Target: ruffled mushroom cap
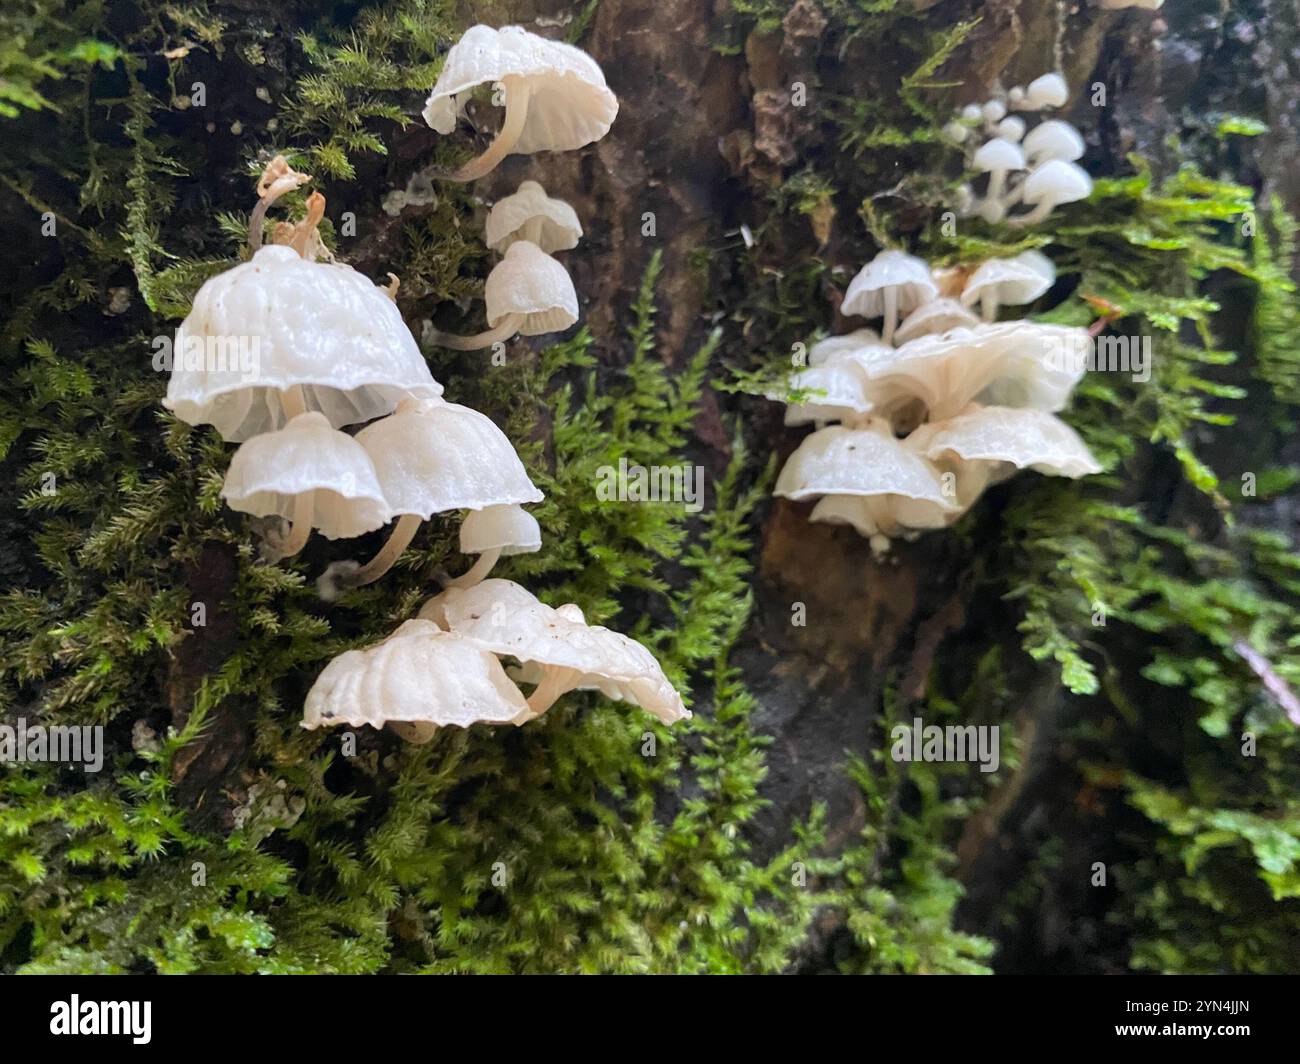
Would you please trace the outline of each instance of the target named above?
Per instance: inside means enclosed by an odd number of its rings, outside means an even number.
[[[373,462],[376,475],[394,514],[410,514],[426,520],[435,513],[461,509],[479,510],[502,504],[540,502],[544,497],[530,479],[512,444],[489,417],[468,407],[447,402],[410,400],[401,403],[392,415],[362,429],[355,438]]]
[[[617,115],[618,103],[595,59],[574,46],[541,38],[515,25],[496,29],[478,24],[470,28],[448,54],[439,77],[426,102],[423,115],[429,126],[443,135],[452,132],[468,93],[481,84],[500,82],[506,92],[506,117],[496,142],[481,159],[458,172],[457,179],[470,180],[487,172],[507,154],[574,150],[605,136]]]
[[[582,227],[574,210],[568,203],[548,196],[542,186],[534,181],[523,181],[516,192],[498,201],[488,213],[485,228],[485,239],[488,246],[502,253],[517,240],[527,240],[548,254],[575,247],[582,235]]]
[[[816,422],[851,420],[871,412],[873,404],[867,393],[868,380],[862,370],[851,361],[855,356],[856,352],[844,352],[833,362],[804,370],[793,376],[792,389],[813,393],[806,401],[788,405],[785,416],[785,425],[793,426]],[[781,400],[782,396],[768,395],[774,399]]]
[[[975,399],[994,405],[1025,407],[1054,412],[1063,408],[1087,366],[1076,354],[1087,349],[1087,330],[1025,321],[1014,321],[953,330],[940,336],[928,336],[913,340],[867,365],[873,388],[907,391],[927,405],[931,422],[954,416]]]
[[[1093,183],[1091,177],[1075,163],[1062,160],[1051,160],[1038,167],[1026,178],[1021,195],[1022,201],[1035,207],[1029,213],[1008,219],[1009,224],[1020,226],[1034,224],[1046,217],[1055,206],[1087,199],[1093,192]]]
[[[872,353],[881,350],[887,351],[891,349],[890,345],[884,344],[876,330],[864,327],[847,334],[825,338],[812,345],[808,352],[808,365],[813,368],[836,361],[841,355],[850,355],[854,357],[870,357]]]
[[[987,260],[971,275],[961,295],[961,303],[966,306],[981,304],[985,321],[994,321],[999,305],[1021,305],[1033,302],[1051,287],[1055,276],[1044,276],[1040,263],[1013,258]]]
[[[419,613],[485,650],[517,659],[524,667],[525,675],[538,678],[538,687],[529,698],[530,717],[539,715],[565,690],[593,688],[614,699],[633,702],[667,724],[692,716],[652,655],[641,643],[603,627],[587,625],[580,609],[571,603],[554,609],[542,603],[520,585],[507,580],[489,579],[469,589],[450,588],[428,602]]]
[[[176,332],[174,364],[163,404],[187,424],[213,424],[227,441],[240,442],[284,426],[286,419],[283,392],[298,385],[307,411],[320,411],[336,429],[387,414],[405,397],[436,398],[442,393],[392,299],[369,279],[346,266],[307,261],[288,246],[262,247],[252,259],[208,280],[198,291],[191,311]],[[247,344],[253,365],[241,367],[236,354]]]
[[[468,727],[475,723],[508,723],[528,710],[520,690],[511,682],[497,658],[463,637],[444,631],[428,620],[409,620],[383,641],[366,649],[348,651],[331,661],[314,683],[306,698],[302,728],[311,729],[339,724],[380,728],[388,722],[441,726]]]
[[[462,523],[459,532],[459,550],[465,554],[483,554],[494,551],[503,556],[535,552],[541,549],[541,532],[537,520],[519,505],[495,505],[473,510]]]
[[[979,324],[979,319],[963,307],[959,301],[952,298],[940,297],[917,308],[900,325],[895,335],[895,341],[901,344],[923,336],[941,334],[956,328],[970,328]]]
[[[1101,468],[1076,432],[1053,414],[1033,409],[973,405],[953,418],[921,426],[907,439],[907,445],[931,460],[940,460],[952,454],[967,462],[1005,463],[1017,469],[1028,468],[1044,474],[1074,478],[1101,472]]]
[[[883,339],[886,345],[891,343],[898,314],[908,312],[937,296],[937,290],[928,266],[923,260],[896,250],[887,250],[880,253],[860,270],[850,283],[841,306],[841,312],[846,316],[856,315],[868,318],[884,317]]]
[[[241,445],[232,458],[220,493],[232,509],[261,517],[273,515],[292,520],[297,527],[304,519],[329,539],[352,538],[377,529],[389,521],[392,515],[369,455],[354,438],[332,428],[324,414],[309,411],[294,418],[282,430],[257,436]]]
[[[1057,119],[1052,119],[1039,124],[1024,138],[1023,145],[1027,161],[1033,166],[1052,160],[1075,161],[1083,156],[1085,149],[1084,139],[1071,124]]]

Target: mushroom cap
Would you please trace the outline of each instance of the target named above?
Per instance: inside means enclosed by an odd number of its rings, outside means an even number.
[[[537,520],[518,504],[489,506],[471,511],[462,523],[459,532],[459,550],[465,554],[479,554],[498,548],[503,556],[535,552],[541,549],[541,532]]]
[[[988,141],[978,149],[973,158],[972,163],[974,169],[984,172],[1020,170],[1025,169],[1026,165],[1024,153],[1019,145],[1005,138],[997,137]]]
[[[322,412],[336,429],[387,414],[407,395],[435,398],[442,393],[394,302],[385,291],[348,266],[308,261],[287,246],[264,246],[249,260],[208,280],[197,292],[190,312],[176,332],[174,364],[163,405],[188,424],[213,424],[227,441],[239,442],[283,426],[285,419],[280,392],[292,386],[301,386],[306,409]],[[249,373],[223,359],[200,358],[196,369],[187,364],[186,349],[228,355],[242,344],[254,353],[256,365]]]
[[[851,525],[860,535],[868,538],[879,534],[892,537],[907,529],[935,529],[945,527],[960,517],[964,510],[937,504],[928,500],[916,500],[897,495],[888,494],[868,497],[852,495],[827,495],[818,500],[808,517],[811,522]]]
[[[348,651],[329,662],[306,696],[302,726],[309,729],[338,724],[381,727],[388,721],[420,722],[467,727],[477,722],[505,723],[528,711],[525,700],[496,657],[454,633],[445,632],[428,620],[409,620],[383,641],[366,649]]]
[[[1045,74],[1034,80],[1026,87],[1026,100],[1033,108],[1054,107],[1064,107],[1069,97],[1069,86],[1062,74],[1053,72]]]
[[[291,520],[297,496],[313,493],[312,526],[329,539],[353,538],[381,527],[391,519],[393,513],[384,494],[369,455],[354,438],[331,427],[324,414],[310,411],[294,418],[282,429],[254,437],[241,445],[233,456],[220,493],[232,509],[258,516],[276,515]]]
[[[1073,162],[1062,160],[1050,160],[1031,172],[1025,181],[1022,198],[1028,204],[1050,203],[1054,205],[1087,199],[1093,191],[1093,182],[1087,172]]]
[[[776,496],[800,500],[823,495],[846,495],[867,496],[894,495],[930,503],[947,511],[953,505],[944,495],[941,483],[933,466],[895,438],[887,423],[876,421],[861,427],[829,426],[808,436],[791,456],[780,473],[774,492]]]
[[[960,298],[963,305],[970,306],[978,302],[987,294],[991,294],[998,304],[1019,305],[1030,303],[1045,293],[1052,285],[1055,276],[1045,277],[1039,264],[1022,261],[1018,258],[1006,259],[991,259],[984,262],[969,278]]]
[[[1023,146],[1027,160],[1032,164],[1053,160],[1076,161],[1085,153],[1085,141],[1072,124],[1056,119],[1052,119],[1039,124],[1024,137]]]
[[[955,328],[967,328],[979,326],[979,319],[969,311],[956,299],[941,297],[917,308],[901,323],[895,333],[895,339],[901,344],[922,336],[940,334]]]
[[[530,241],[518,240],[508,246],[504,258],[491,270],[485,285],[486,314],[489,325],[494,327],[509,314],[523,314],[525,319],[519,330],[524,335],[538,335],[565,330],[578,320],[577,296],[571,278],[563,266]]]
[[[872,361],[867,368],[873,388],[894,387],[925,401],[932,422],[951,417],[976,398],[993,405],[1024,406],[1054,412],[1063,408],[1087,366],[1077,353],[1087,351],[1088,337],[1084,329],[1022,321],[1010,321],[965,329],[959,328],[939,336],[927,336],[907,342],[889,354]]]
[[[850,283],[841,306],[841,313],[846,316],[879,317],[884,313],[884,289],[897,288],[897,307],[900,313],[905,313],[935,297],[937,293],[928,265],[921,259],[897,250],[886,250],[881,252],[861,269]]]
[[[867,393],[868,380],[863,372],[852,361],[859,353],[850,351],[840,353],[835,361],[801,371],[793,376],[793,388],[822,394],[814,394],[806,402],[789,404],[785,416],[785,425],[792,426],[818,421],[846,420],[868,413],[874,406]],[[781,402],[782,396],[769,395]]]
[[[950,419],[921,426],[907,440],[908,446],[931,460],[939,460],[951,453],[966,461],[1007,463],[1018,469],[1028,468],[1045,474],[1075,478],[1101,472],[1101,468],[1076,432],[1056,416],[1040,410],[991,406],[983,407],[973,404],[963,412]]]
[[[618,101],[593,57],[569,44],[548,40],[513,25],[498,29],[476,24],[451,48],[422,113],[429,126],[442,134],[451,133],[461,106],[456,97],[484,83],[513,79],[527,79],[530,91],[525,125],[512,151],[525,154],[546,150],[563,151],[579,148],[606,135],[618,112]]]
[[[1020,142],[1025,134],[1026,125],[1023,119],[1016,116],[1004,117],[997,125],[995,131],[997,137],[1016,143]]]
[[[648,649],[636,641],[600,626],[588,626],[578,606],[570,604],[554,609],[540,602],[530,592],[510,580],[488,579],[471,588],[450,588],[428,602],[420,612],[480,647],[497,654],[513,656],[525,666],[525,674],[537,678],[537,670],[526,668],[530,664],[575,669],[580,675],[576,687],[597,689],[610,698],[633,702],[668,724],[692,716]]]
[[[550,253],[575,247],[583,232],[577,214],[567,202],[547,196],[544,187],[534,181],[523,181],[516,192],[498,201],[490,210],[485,224],[485,240],[488,246],[498,251],[504,251],[520,237],[520,232],[531,221],[540,219],[540,230],[534,242],[543,252]]]
[[[405,400],[392,415],[361,429],[355,439],[373,462],[374,471],[394,514],[412,514],[426,519],[435,513],[466,508],[478,510],[494,505],[542,501],[543,496],[530,479],[511,442],[489,417],[468,407],[439,400],[427,401]]]
[[[833,362],[840,356],[847,353],[853,353],[868,356],[877,349],[888,351],[892,346],[884,344],[879,334],[875,330],[864,327],[843,335],[827,337],[813,344],[808,353],[808,366],[816,367]]]

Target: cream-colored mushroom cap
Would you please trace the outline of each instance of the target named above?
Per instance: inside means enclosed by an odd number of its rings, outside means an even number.
[[[306,494],[313,496],[311,526],[330,539],[352,538],[377,529],[389,521],[392,514],[369,456],[354,438],[332,428],[323,413],[307,412],[292,419],[285,428],[249,439],[234,453],[220,493],[232,509],[258,516],[294,517],[295,499]]]
[[[535,552],[541,549],[541,532],[537,520],[519,505],[495,505],[471,511],[461,524],[459,532],[459,550],[465,554],[481,554],[491,550],[499,550],[502,555],[510,555]]]
[[[973,405],[956,417],[919,427],[906,442],[919,453],[935,461],[950,453],[965,460],[1008,463],[1018,469],[1028,468],[1045,474],[1075,478],[1101,472],[1101,468],[1076,432],[1056,416],[1040,410]]]
[[[926,336],[909,342],[869,364],[868,373],[874,388],[890,387],[910,393],[927,404],[932,422],[951,417],[976,398],[991,405],[1024,406],[1054,412],[1062,409],[1087,366],[1078,353],[1087,351],[1087,330],[1025,321],[1013,321],[956,329],[939,336]]]
[[[868,357],[877,350],[891,350],[890,346],[883,343],[878,332],[873,329],[864,327],[843,335],[827,337],[813,344],[808,353],[808,366],[816,367],[833,362],[846,355],[854,357]]]
[[[897,308],[903,314],[936,297],[937,291],[928,266],[923,260],[896,250],[884,250],[860,270],[850,283],[840,310],[845,316],[854,315],[868,318],[881,317],[885,312],[885,295],[890,288],[896,292]]]
[[[427,401],[405,400],[391,416],[371,424],[357,434],[356,441],[372,459],[378,482],[394,514],[409,514],[428,519],[434,513],[467,508],[477,510],[494,505],[542,501],[543,495],[533,484],[511,443],[489,417],[468,407],[439,400]]]
[[[1032,165],[1051,160],[1077,161],[1085,152],[1085,142],[1073,125],[1060,120],[1054,119],[1040,123],[1024,138],[1023,146],[1028,162]]]
[[[789,427],[819,421],[850,420],[871,411],[873,404],[867,394],[867,377],[852,361],[853,352],[846,352],[839,355],[837,361],[803,370],[792,377],[792,390],[811,393],[802,403],[792,403],[786,408],[785,423]],[[781,396],[769,395],[769,398],[781,399]]]
[[[1078,201],[1089,197],[1093,189],[1093,183],[1087,172],[1073,162],[1061,160],[1050,160],[1032,172],[1025,181],[1022,197],[1025,203],[1037,205],[1054,205]]]
[[[426,620],[409,620],[383,641],[366,649],[348,651],[329,662],[307,695],[302,726],[311,729],[339,724],[380,728],[387,722],[414,722],[467,727],[477,722],[507,723],[528,709],[522,694],[506,674],[498,659],[469,641]]]
[[[1041,269],[1030,263],[1014,259],[988,259],[971,275],[961,295],[961,304],[968,306],[983,302],[987,307],[990,301],[993,308],[1004,304],[1021,305],[1033,302],[1051,287],[1053,279],[1043,275]]]
[[[582,228],[576,213],[568,203],[548,196],[543,187],[535,181],[523,181],[516,192],[498,201],[491,209],[486,219],[485,240],[488,246],[498,251],[504,251],[517,240],[528,240],[548,254],[575,247],[582,235]]]
[[[1068,102],[1069,90],[1067,82],[1061,74],[1053,72],[1045,74],[1034,80],[1026,87],[1026,100],[1032,108],[1055,107],[1062,107]]]
[[[287,246],[263,246],[252,259],[206,281],[176,334],[173,366],[164,405],[188,424],[213,424],[227,440],[238,442],[281,427],[286,420],[280,393],[300,385],[306,410],[321,412],[336,429],[387,414],[406,396],[434,398],[442,393],[394,303],[386,291],[347,266],[308,261]]]
[[[488,579],[470,589],[450,588],[431,600],[421,611],[421,616],[428,617],[483,649],[513,657],[522,664],[572,670],[577,674],[570,687],[597,689],[610,698],[633,702],[667,724],[692,716],[652,654],[638,642],[604,627],[587,625],[580,609],[571,604],[552,609],[519,585],[508,580]],[[539,670],[526,668],[527,674],[536,677]]]
[[[982,145],[972,158],[972,166],[979,171],[993,173],[1025,169],[1026,164],[1024,153],[1018,144],[1004,138],[994,138]]]
[[[530,242],[517,241],[509,246],[504,257],[489,274],[485,288],[486,313],[489,325],[495,327],[510,314],[524,315],[518,331],[524,335],[540,335],[564,330],[578,321],[577,296],[570,276],[561,264]]]
[[[972,327],[979,324],[979,320],[955,299],[940,297],[917,308],[902,322],[895,334],[895,339],[901,344],[922,336],[940,334],[955,328]]]
[[[529,91],[526,122],[511,150],[517,153],[575,150],[606,135],[618,112],[618,102],[595,59],[572,45],[543,38],[514,25],[496,29],[479,24],[470,28],[449,52],[423,111],[426,122],[439,133],[451,133],[464,102],[464,95],[478,85],[510,79],[525,79]]]

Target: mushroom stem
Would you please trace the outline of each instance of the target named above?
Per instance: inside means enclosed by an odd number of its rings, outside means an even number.
[[[514,718],[513,724],[519,725],[540,717],[562,696],[575,687],[581,673],[576,669],[554,666],[545,666],[542,680],[527,699],[528,711]]]
[[[286,422],[300,415],[305,412],[305,401],[301,385],[293,385],[284,391],[281,397],[281,403]]]
[[[988,185],[986,195],[987,199],[996,201],[1001,199],[1004,186],[1006,171],[1001,169],[995,169],[990,171]]]
[[[1008,217],[1005,221],[1008,226],[1021,227],[1037,223],[1046,218],[1055,205],[1052,201],[1044,200],[1035,205],[1031,211],[1023,215]]]
[[[884,302],[883,343],[892,345],[894,333],[897,325],[898,310],[897,303],[897,288],[891,286],[884,289]]]
[[[511,153],[524,128],[528,110],[530,91],[528,81],[520,79],[504,78],[501,83],[505,93],[505,116],[501,127],[493,143],[477,158],[469,162],[448,176],[449,180],[464,182],[472,181],[490,172],[507,156]]]
[[[482,582],[490,572],[501,555],[501,548],[493,548],[481,553],[472,567],[460,576],[445,582],[444,587],[453,587],[465,589],[473,587]]]
[[[543,222],[543,218],[539,216],[528,219],[520,231],[520,238],[535,244],[539,244],[542,232]]]
[[[997,300],[993,292],[987,290],[981,294],[981,309],[983,321],[990,324],[996,320],[998,305]]]
[[[412,541],[421,523],[421,517],[403,513],[386,543],[370,561],[355,572],[342,578],[340,582],[349,587],[358,587],[371,583],[383,576],[392,566]]]
[[[400,721],[389,721],[388,725],[401,739],[414,744],[425,744],[432,740],[437,730],[437,725],[431,722],[419,721],[414,722]]]
[[[295,496],[289,533],[282,537],[278,535],[268,537],[267,542],[277,561],[293,556],[300,552],[306,544],[310,536],[314,511],[314,491],[307,491]]]
[[[524,315],[517,313],[506,315],[496,327],[475,335],[465,337],[434,331],[431,336],[432,341],[437,345],[456,350],[478,350],[506,340],[516,334],[523,323]]]

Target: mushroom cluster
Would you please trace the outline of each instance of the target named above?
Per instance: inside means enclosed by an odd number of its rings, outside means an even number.
[[[587,624],[580,608],[572,604],[549,608],[516,582],[490,578],[471,587],[449,587],[423,605],[417,619],[409,620],[381,642],[365,649],[348,651],[331,661],[308,693],[302,725],[309,729],[338,724],[380,728],[387,724],[411,742],[427,742],[439,727],[480,723],[521,725],[542,716],[563,694],[576,689],[598,690],[610,698],[634,703],[668,725],[692,716],[652,655],[641,643],[603,627]],[[504,657],[515,663],[511,677],[501,662]],[[532,685],[526,698],[517,683]]]
[[[1033,113],[1064,108],[1069,98],[1068,84],[1059,73],[1048,73],[1023,86],[1017,86],[1004,93],[998,92],[982,104],[970,103],[944,128],[949,139],[966,147],[968,168],[985,176],[986,186],[981,198],[969,184],[961,186],[961,213],[995,223],[1024,226],[1040,222],[1058,205],[1085,199],[1092,193],[1092,179],[1078,163],[1085,150],[1084,140],[1072,125],[1058,118],[1043,118],[1030,129],[1026,120]],[[1029,208],[1019,213],[1009,213],[1019,206]]]
[[[220,493],[232,509],[276,522],[265,535],[264,556],[274,562],[302,551],[314,529],[329,539],[355,538],[399,519],[386,544],[369,564],[334,563],[318,581],[323,598],[376,580],[386,572],[411,541],[421,522],[436,513],[465,509],[478,518],[471,529],[489,524],[494,535],[462,531],[462,538],[478,544],[479,561],[464,579],[480,579],[500,554],[540,548],[537,523],[520,507],[543,500],[507,438],[486,415],[445,400],[393,299],[393,293],[331,258],[316,232],[326,201],[318,192],[308,199],[306,216],[299,224],[278,223],[270,245],[261,246],[266,210],[281,196],[309,180],[278,155],[267,167],[257,188],[261,197],[250,218],[251,259],[205,282],[177,333],[173,366],[164,405],[189,424],[212,424],[226,440],[238,443]],[[242,350],[254,357],[240,361],[229,353]],[[371,422],[353,436],[343,429]]]
[[[786,425],[814,424],[816,429],[793,453],[779,475],[774,494],[794,500],[817,500],[809,519],[851,525],[882,555],[893,538],[948,526],[971,507],[986,488],[1024,469],[1074,478],[1101,471],[1083,441],[1058,416],[1085,370],[1086,330],[1019,320],[997,321],[999,307],[1032,303],[1049,290],[1056,277],[1051,261],[1037,251],[984,262],[976,267],[933,270],[922,260],[899,251],[883,251],[852,279],[841,307],[843,314],[882,319],[883,336],[868,327],[817,342],[809,352],[808,365],[791,382],[798,401],[787,405]]]

